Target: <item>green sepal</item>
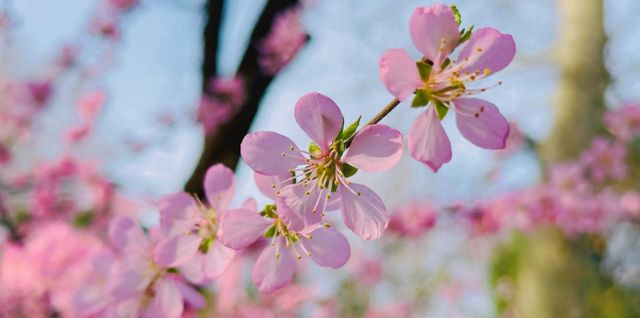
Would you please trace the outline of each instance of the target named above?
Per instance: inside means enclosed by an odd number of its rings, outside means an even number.
[[[172,268],[168,268],[167,271],[169,273],[171,273],[175,274],[179,273],[178,269],[174,267],[170,267]]]
[[[276,208],[275,204],[267,204],[264,209],[260,214],[267,217],[268,218],[273,218],[277,217],[276,212]]]
[[[437,101],[433,101],[435,109],[438,119],[442,120],[443,119],[444,119],[449,109],[445,104],[441,102],[436,100]]]
[[[446,58],[443,62],[440,69],[442,70],[446,68],[451,63],[451,59],[450,58]]]
[[[198,248],[198,249],[201,253],[206,254],[211,246],[213,242],[214,241],[210,238],[205,238],[201,243]]]
[[[356,174],[358,170],[357,168],[347,163],[344,163],[341,168],[341,170],[345,177],[350,177]]]
[[[467,41],[470,37],[474,28],[474,25],[471,25],[468,30],[463,29],[461,32],[461,35],[459,39],[458,45],[463,43]]]
[[[337,139],[346,140],[352,137],[355,133],[360,124],[361,116],[359,116],[355,121],[345,128],[342,129],[338,135]]]
[[[450,6],[453,12],[454,17],[455,21],[458,25],[460,25],[462,20],[461,15],[457,7],[453,4],[450,5]]]
[[[308,149],[309,149],[309,153],[314,156],[318,157],[322,155],[322,149],[317,145],[313,142],[310,142]]]
[[[423,81],[427,81],[429,78],[430,73],[432,68],[432,65],[422,60],[420,60],[416,62],[416,64],[420,77]]]
[[[333,182],[331,186],[331,192],[333,193],[337,191],[338,184],[337,182]]]
[[[76,215],[73,219],[73,225],[78,228],[85,228],[92,224],[94,220],[94,216],[92,212],[91,211],[87,211]]]
[[[276,232],[276,228],[275,225],[271,225],[264,234],[265,239],[266,238],[270,238],[274,237]]]
[[[421,107],[427,105],[429,102],[429,94],[423,89],[417,89],[414,98],[411,104],[411,107]]]

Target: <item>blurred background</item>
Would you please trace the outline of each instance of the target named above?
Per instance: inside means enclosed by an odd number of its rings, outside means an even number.
[[[582,223],[580,212],[586,208],[573,206],[569,216],[564,208],[549,218],[528,220],[534,209],[545,209],[540,188],[566,179],[572,168],[567,162],[583,161],[595,135],[618,141],[616,132],[602,119],[605,113],[637,103],[640,81],[638,18],[640,2],[633,0],[460,0],[455,3],[462,15],[462,26],[493,27],[513,35],[517,46],[516,59],[503,71],[483,81],[483,87],[503,82],[481,96],[497,105],[513,127],[507,150],[495,152],[475,147],[458,133],[451,115],[443,121],[453,147],[453,159],[435,174],[405,154],[399,165],[388,172],[354,177],[376,190],[390,210],[405,214],[409,224],[432,212],[435,222],[410,239],[393,229],[380,241],[363,241],[351,234],[352,258],[344,269],[330,270],[310,265],[301,280],[303,286],[312,286],[315,294],[297,307],[295,316],[312,316],[325,309],[328,317],[640,317],[640,229],[632,200],[639,184],[635,140],[625,139],[625,175],[614,180],[584,181],[594,188],[587,198],[611,191],[613,203],[597,209],[608,218],[603,226],[567,230],[566,224]],[[129,204],[122,213],[135,214],[148,227],[158,224],[158,215],[151,203],[162,195],[181,190],[201,194],[203,170],[220,161],[237,170],[238,190],[234,205],[254,196],[261,206],[269,201],[255,187],[251,170],[238,157],[239,141],[247,131],[273,130],[291,137],[296,143],[305,145],[307,138],[294,123],[292,108],[301,95],[315,90],[333,98],[349,123],[361,115],[366,121],[392,99],[379,77],[379,59],[388,48],[405,48],[416,58],[420,58],[409,37],[408,19],[415,8],[436,3],[431,1],[343,1],[331,0],[283,1],[161,0],[117,1],[123,6],[114,12],[101,0],[0,0],[0,108],[8,109],[15,83],[28,83],[33,95],[46,89],[45,99],[29,117],[29,124],[0,126],[9,158],[0,167],[4,187],[16,187],[22,177],[66,156],[91,164],[93,171],[106,179]],[[291,52],[282,61],[259,60],[270,48],[262,39],[273,29],[271,21],[285,10],[292,10],[289,43]],[[417,112],[405,102],[382,121],[407,134]],[[104,103],[94,115],[85,115],[77,100],[97,91],[103,93]],[[244,80],[244,96],[235,104],[225,88],[234,77]],[[30,199],[7,190],[2,196],[7,207],[17,206]],[[15,221],[30,208],[10,208],[9,219]],[[87,119],[90,132],[72,131]],[[620,163],[601,160],[606,167]],[[8,241],[12,234],[8,228],[4,235]]]

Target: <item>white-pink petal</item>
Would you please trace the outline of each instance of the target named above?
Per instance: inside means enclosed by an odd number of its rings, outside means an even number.
[[[450,161],[452,156],[450,142],[446,133],[440,121],[437,117],[433,106],[428,106],[427,111],[420,114],[414,122],[410,131],[408,139],[408,145],[409,151],[412,157],[429,167],[432,171],[437,172],[440,167],[445,163]]]
[[[458,71],[462,74],[476,72],[484,75],[485,70],[489,70],[489,74],[495,73],[503,69],[513,60],[516,50],[515,43],[511,35],[502,33],[493,28],[483,28],[474,31],[469,40],[462,49],[458,57],[458,65],[464,63],[464,67]]]
[[[235,251],[232,249],[225,246],[218,241],[214,241],[210,246],[206,254],[204,254],[204,261],[202,269],[205,279],[211,279],[216,278],[222,275],[235,256]]]
[[[295,105],[294,115],[298,124],[309,137],[319,146],[324,150],[327,150],[329,143],[333,141],[342,128],[344,119],[340,110],[336,103],[328,97],[319,93],[308,93],[301,97]]]
[[[254,177],[255,183],[259,190],[266,196],[271,199],[275,199],[278,192],[285,186],[292,183],[289,181],[284,183],[284,181],[292,178],[290,173],[280,176],[273,176],[263,175],[258,173],[254,173]]]
[[[241,154],[243,159],[253,171],[265,175],[285,175],[293,168],[304,163],[304,158],[298,147],[294,144],[292,140],[285,136],[274,132],[264,131],[249,134],[245,136],[241,144]]]
[[[168,235],[182,233],[187,230],[183,226],[189,225],[184,221],[187,221],[187,211],[190,209],[195,208],[195,203],[193,198],[188,194],[184,192],[180,192],[168,195],[167,195],[160,199],[157,205],[160,213],[160,227],[164,235]]]
[[[402,158],[403,146],[402,134],[397,130],[385,125],[377,124],[367,126],[360,131],[354,138],[346,154],[342,160],[362,170],[370,172],[380,172],[391,168]]]
[[[320,191],[316,187],[312,186],[305,187],[301,184],[293,184],[283,188],[277,198],[276,202],[278,214],[286,224],[288,228],[294,231],[301,231],[305,228],[320,223],[326,197],[319,197]]]
[[[217,164],[212,166],[207,170],[204,181],[204,188],[207,199],[211,207],[219,210],[223,210],[227,208],[235,193],[235,179],[233,171],[224,165],[222,164]]]
[[[165,279],[160,279],[155,283],[154,298],[145,311],[144,317],[150,317],[177,318],[181,316],[184,309],[184,305],[182,295],[179,288],[171,278],[163,278]]]
[[[233,249],[238,250],[245,248],[262,236],[271,223],[254,210],[244,209],[234,209],[224,213],[221,219],[220,227],[223,234],[220,239],[223,244]]]
[[[252,274],[252,278],[258,290],[264,293],[271,293],[289,284],[293,277],[296,266],[296,261],[290,250],[280,241],[274,246],[270,245],[266,247],[260,255],[253,268]]]
[[[389,216],[382,200],[373,190],[361,184],[351,183],[349,186],[351,190],[347,189],[344,185],[338,187],[341,194],[341,209],[343,216],[345,225],[360,237],[366,240],[377,239],[381,237],[389,222]]]
[[[172,267],[181,265],[191,260],[191,259],[197,252],[202,239],[197,235],[175,235],[161,240],[154,249],[155,260],[160,266]]]
[[[410,19],[410,31],[412,40],[417,49],[427,58],[431,60],[437,68],[455,48],[457,46],[460,36],[457,23],[455,21],[452,9],[445,5],[437,4],[426,7],[417,8],[413,13]]]
[[[404,101],[410,95],[414,93],[416,89],[420,88],[423,84],[421,79],[415,62],[405,50],[401,49],[390,49],[385,52],[380,61],[380,75],[383,82],[391,94],[399,100]]]
[[[337,268],[342,267],[348,260],[350,256],[350,246],[345,236],[331,227],[321,226],[310,233],[311,237],[310,239],[303,239],[302,243],[307,251],[310,253],[310,257],[319,265],[324,267]]]
[[[508,122],[500,113],[497,107],[493,104],[484,100],[475,98],[462,98],[454,101],[456,116],[456,123],[459,130],[466,139],[478,146],[487,149],[504,149],[506,145],[506,140],[509,134],[510,127]]]

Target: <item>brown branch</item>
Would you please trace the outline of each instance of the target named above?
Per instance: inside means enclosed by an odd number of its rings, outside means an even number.
[[[203,179],[207,169],[213,164],[222,163],[234,170],[240,158],[240,143],[248,131],[259,107],[261,101],[274,76],[263,73],[258,63],[259,54],[258,47],[259,43],[268,33],[275,17],[281,12],[298,4],[298,0],[269,0],[263,10],[254,28],[247,48],[236,74],[244,80],[246,94],[244,103],[233,118],[219,127],[217,131],[205,138],[203,150],[198,163],[194,171],[185,186],[185,191],[203,197]],[[205,43],[213,39],[207,38],[205,33]],[[210,77],[204,76],[205,82]],[[215,75],[205,73],[202,75]],[[204,55],[208,58],[212,55]]]

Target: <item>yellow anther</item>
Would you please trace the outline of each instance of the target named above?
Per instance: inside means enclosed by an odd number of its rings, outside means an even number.
[[[485,68],[484,71],[484,75],[486,76],[490,75],[491,72],[489,68]]]

